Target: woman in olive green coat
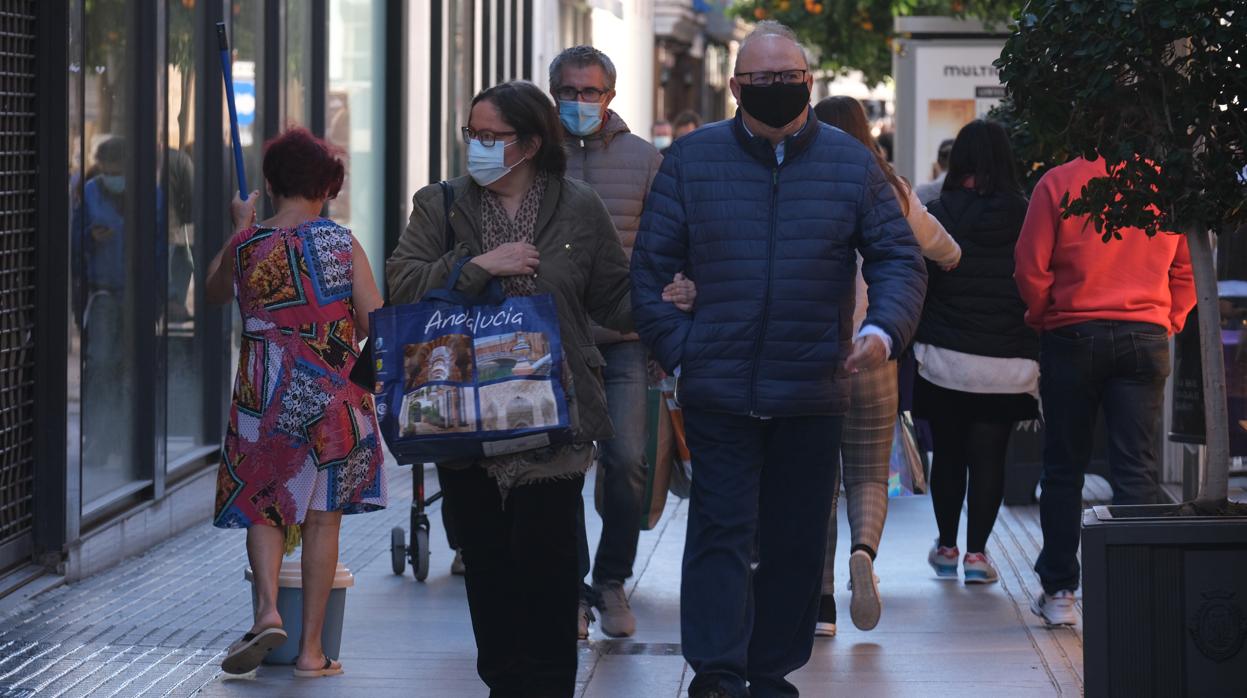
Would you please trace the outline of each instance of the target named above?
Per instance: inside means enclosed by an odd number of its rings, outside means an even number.
[[[499,277],[507,296],[551,294],[556,302],[567,369],[564,379],[574,444],[470,462],[438,464],[446,513],[455,523],[466,569],[466,585],[478,652],[478,672],[493,694],[513,696],[572,696],[577,668],[577,609],[580,582],[576,513],[582,510],[581,490],[593,453],[592,441],[612,437],[600,372],[604,362],[591,337],[590,321],[621,332],[632,331],[627,261],[607,209],[587,184],[564,177],[566,163],[558,115],[548,97],[529,82],[511,82],[488,89],[474,99],[464,138],[468,146],[468,177],[452,180],[453,204],[447,215],[441,186],[431,185],[415,193],[410,221],[386,267],[391,303],[413,303],[429,290],[444,285],[457,259],[469,257],[455,288],[469,294],[480,293],[492,278]]]

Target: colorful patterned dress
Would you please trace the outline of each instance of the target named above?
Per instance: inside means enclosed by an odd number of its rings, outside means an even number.
[[[352,234],[328,219],[315,219],[293,229],[251,228],[235,235],[235,289],[244,327],[234,394],[218,477],[214,525],[224,528],[248,527],[254,524],[286,526],[304,522],[308,509],[357,513],[383,509],[387,498],[381,442],[372,396],[347,380],[357,356],[352,310]]]

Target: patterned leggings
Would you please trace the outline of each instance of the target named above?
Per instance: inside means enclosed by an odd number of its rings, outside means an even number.
[[[850,410],[846,416],[841,444],[841,462],[853,546],[864,545],[877,552],[886,518],[888,505],[887,482],[889,474],[889,462],[899,403],[897,361],[889,361],[881,367],[852,375]],[[823,594],[828,595],[834,592],[834,567],[837,542],[837,505],[839,493],[837,488],[832,508],[824,563]]]

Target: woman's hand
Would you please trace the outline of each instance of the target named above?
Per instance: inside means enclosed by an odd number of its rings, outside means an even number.
[[[496,277],[531,275],[535,273],[539,265],[539,253],[536,247],[531,244],[523,242],[511,242],[499,246],[483,254],[472,258],[472,262],[492,275]]]
[[[662,299],[673,304],[680,310],[686,312],[692,311],[696,297],[696,287],[694,282],[686,277],[681,273],[677,273],[672,282],[663,289]]]
[[[256,216],[256,205],[258,202],[259,193],[258,190],[252,192],[245,201],[241,199],[239,195],[235,194],[230,206],[234,232],[251,227],[254,224]]]

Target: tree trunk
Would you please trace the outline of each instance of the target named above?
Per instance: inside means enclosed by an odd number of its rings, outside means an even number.
[[[1228,496],[1228,475],[1230,458],[1228,417],[1224,357],[1221,338],[1221,319],[1216,274],[1209,232],[1201,225],[1187,232],[1197,296],[1206,430],[1206,465],[1201,479],[1198,500],[1205,502],[1225,502]]]

